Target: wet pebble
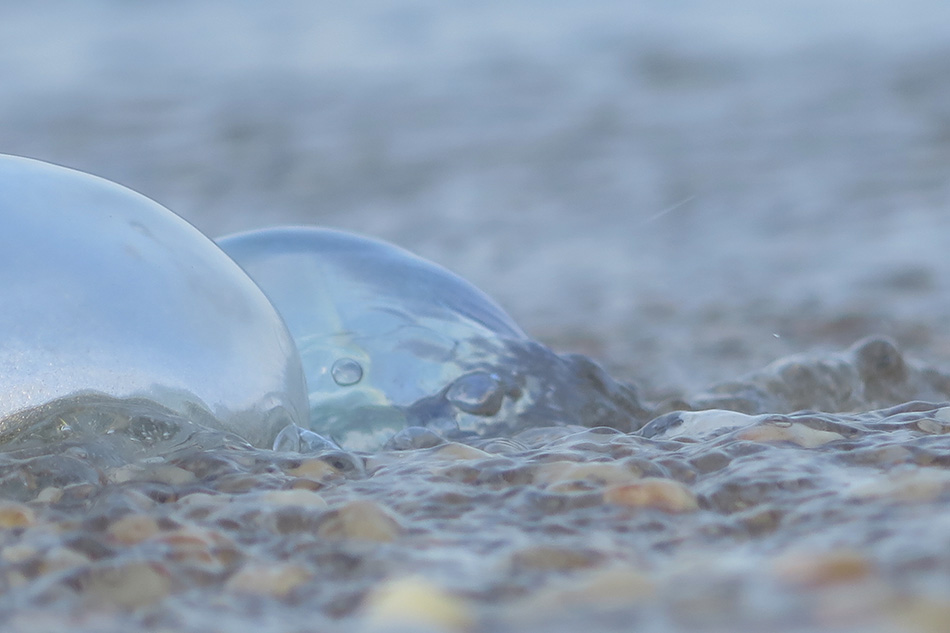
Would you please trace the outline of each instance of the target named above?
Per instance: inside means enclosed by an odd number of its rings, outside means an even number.
[[[606,489],[603,494],[604,501],[615,504],[632,507],[651,508],[673,513],[689,512],[697,510],[699,506],[695,495],[688,487],[674,480],[652,478],[648,478],[638,482],[624,485],[612,486]]]
[[[155,604],[170,594],[173,586],[171,578],[155,563],[143,561],[126,561],[124,562],[110,562],[92,567],[83,573],[79,580],[80,591],[84,598],[96,605],[115,607],[126,609],[135,609]]]
[[[329,512],[319,526],[317,532],[319,536],[331,539],[352,539],[379,542],[390,542],[396,540],[403,531],[401,524],[390,511],[386,510],[378,503],[368,500],[357,500],[349,502],[342,506]]]
[[[362,606],[361,613],[370,630],[387,630],[404,627],[409,630],[467,631],[475,625],[475,615],[465,601],[450,594],[436,585],[422,578],[416,577],[394,579],[384,583],[369,594]]]
[[[834,441],[845,439],[841,434],[829,431],[817,430],[804,425],[783,420],[774,421],[770,420],[738,433],[737,437],[742,440],[758,442],[791,442],[805,448],[817,448]]]
[[[786,582],[801,586],[814,587],[823,587],[843,583],[851,583],[865,579],[874,572],[874,566],[867,556],[857,551],[844,549],[822,553],[802,552],[790,553],[775,561],[773,568],[779,578]]]
[[[0,502],[0,529],[6,529],[24,527],[34,524],[36,521],[36,515],[33,509],[24,504],[6,501],[8,502]]]
[[[233,592],[268,596],[279,599],[287,598],[294,590],[308,582],[312,577],[312,573],[305,567],[291,563],[272,563],[252,562],[245,565],[229,578],[226,584],[226,588]]]
[[[136,514],[125,516],[111,524],[107,530],[107,534],[112,538],[124,544],[135,544],[152,537],[161,531],[157,520],[150,515]]]

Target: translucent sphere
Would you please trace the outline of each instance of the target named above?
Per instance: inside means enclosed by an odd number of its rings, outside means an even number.
[[[301,227],[289,227],[254,231],[221,238],[217,243],[259,284],[283,316],[298,345],[308,383],[312,430],[330,435],[347,448],[375,448],[390,438],[394,432],[412,424],[446,424],[455,429],[462,415],[489,417],[499,412],[507,393],[518,389],[495,372],[506,341],[528,341],[524,333],[498,305],[467,281],[439,266],[388,243],[335,230]]]
[[[0,439],[13,437],[28,423],[30,410],[50,402],[102,396],[155,402],[172,411],[237,434],[257,446],[269,446],[282,427],[307,419],[306,389],[295,345],[274,307],[240,268],[196,229],[160,205],[128,189],[87,174],[33,160],[0,155],[0,285],[3,301],[0,317]]]
[[[251,275],[281,312],[299,348],[309,387],[310,428],[281,434],[277,446],[321,451],[333,446],[327,437],[352,450],[374,449],[388,443],[389,447],[419,447],[442,436],[467,438],[505,436],[532,427],[560,424],[607,425],[630,430],[649,418],[632,387],[611,379],[594,361],[579,355],[559,355],[529,338],[497,304],[467,281],[439,266],[385,242],[343,232],[309,227],[281,227],[243,233],[219,239],[217,243]]]

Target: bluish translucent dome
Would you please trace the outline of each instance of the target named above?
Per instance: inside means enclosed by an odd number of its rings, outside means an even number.
[[[491,373],[501,340],[527,340],[523,332],[493,300],[462,278],[437,265],[385,242],[334,230],[305,227],[287,227],[248,232],[218,239],[219,246],[240,264],[262,288],[284,318],[300,349],[310,394],[311,426],[316,432],[328,433],[348,447],[363,448],[378,446],[400,428],[424,420],[412,419],[411,406],[446,391],[447,401],[477,416],[497,413],[507,386]]]
[[[3,305],[0,315],[0,439],[14,437],[28,418],[23,412],[54,400],[100,394],[115,398],[143,398],[236,433],[255,445],[268,447],[281,427],[307,418],[306,395],[300,362],[292,339],[272,305],[241,269],[196,229],[160,205],[128,189],[91,175],[29,159],[0,155],[0,291]]]
[[[310,227],[280,227],[221,237],[217,243],[259,284],[283,316],[299,348],[309,387],[311,431],[333,439],[348,449],[376,449],[404,428],[422,426],[447,434],[503,435],[528,426],[564,423],[631,423],[622,416],[643,414],[631,388],[616,383],[590,360],[579,356],[560,356],[530,339],[497,304],[467,281],[439,266],[385,242],[334,230]]]

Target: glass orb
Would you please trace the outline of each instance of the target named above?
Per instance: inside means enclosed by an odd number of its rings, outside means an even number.
[[[269,446],[283,426],[307,420],[306,387],[294,342],[273,306],[244,272],[199,231],[164,207],[124,187],[84,173],[25,158],[0,156],[0,286],[3,298],[0,325],[0,439],[15,436],[31,417],[26,413],[50,402],[95,396],[153,401],[172,411],[237,434],[256,446]]]

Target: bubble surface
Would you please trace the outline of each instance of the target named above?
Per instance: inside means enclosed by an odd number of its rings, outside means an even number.
[[[277,227],[219,238],[218,243],[261,287],[283,316],[300,350],[309,388],[311,431],[327,435],[348,450],[378,449],[405,427],[420,426],[445,434],[503,435],[534,424],[573,423],[578,416],[595,425],[612,421],[631,427],[614,417],[642,414],[632,389],[612,381],[592,360],[559,355],[531,340],[493,300],[462,278],[433,263],[381,241],[339,231],[310,227]]]
[[[282,426],[306,416],[305,391],[298,354],[280,317],[252,281],[209,240],[178,216],[143,196],[106,180],[44,162],[0,155],[0,285],[3,289],[4,309],[0,313],[0,438],[14,437],[31,419],[29,412],[47,403],[98,394],[112,398],[154,401],[170,411],[236,433],[257,446],[268,445]]]

